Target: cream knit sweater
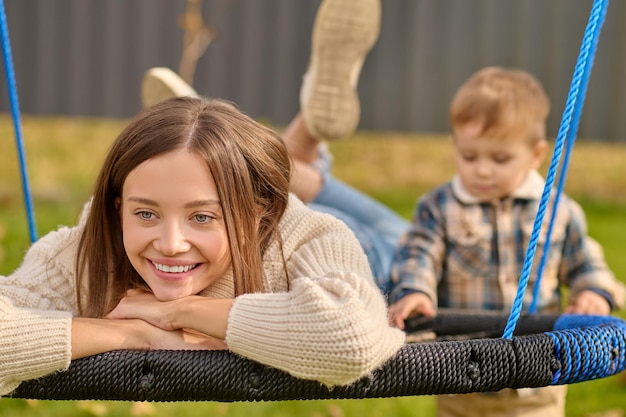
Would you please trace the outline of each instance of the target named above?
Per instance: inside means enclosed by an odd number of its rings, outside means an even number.
[[[297,377],[316,380],[328,385],[341,385],[350,383],[374,370],[394,355],[404,342],[404,333],[388,325],[384,298],[375,286],[366,258],[354,236],[343,223],[328,215],[312,211],[292,196],[287,211],[281,220],[280,226],[290,282],[285,276],[277,242],[270,245],[264,258],[264,293],[247,294],[237,297],[229,314],[226,341],[231,351],[264,364],[281,369]],[[0,395],[7,395],[23,381],[68,368],[71,356],[71,319],[77,312],[75,289],[75,264],[78,241],[84,224],[82,220],[78,226],[71,228],[64,227],[43,237],[29,249],[21,266],[9,276],[0,278]],[[225,276],[201,294],[214,297],[233,298],[232,276]]]

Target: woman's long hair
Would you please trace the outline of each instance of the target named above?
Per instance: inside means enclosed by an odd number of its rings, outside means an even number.
[[[79,245],[76,271],[79,309],[81,315],[89,317],[101,317],[114,308],[128,289],[144,286],[143,280],[135,270],[126,255],[123,243],[120,213],[116,201],[122,196],[122,188],[129,173],[145,161],[176,150],[187,149],[203,158],[215,182],[224,217],[231,254],[235,295],[262,290],[262,256],[273,238],[282,241],[277,227],[288,203],[290,171],[289,156],[282,140],[272,131],[245,115],[228,102],[198,98],[174,98],[160,103],[139,113],[115,140],[105,160],[96,182],[91,207]]]

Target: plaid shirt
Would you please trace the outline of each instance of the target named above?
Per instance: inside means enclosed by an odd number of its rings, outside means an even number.
[[[502,310],[510,308],[515,298],[528,244],[545,182],[537,172],[532,172],[514,193],[496,204],[479,202],[464,189],[458,177],[421,198],[415,212],[412,226],[401,239],[392,270],[393,289],[390,300],[395,301],[407,292],[419,291],[428,295],[436,306],[447,308]],[[613,306],[622,306],[625,288],[616,279],[605,263],[601,247],[586,235],[586,223],[584,213],[578,204],[562,194],[550,241],[550,253],[543,274],[537,306],[540,311],[558,312],[560,306],[559,289],[560,284],[569,287],[570,296],[575,297],[581,290],[592,289],[604,295]],[[548,203],[548,209],[538,242],[524,302],[525,307],[530,304],[538,265],[541,259],[552,205]]]

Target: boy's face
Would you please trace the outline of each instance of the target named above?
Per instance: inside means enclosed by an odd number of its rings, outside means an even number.
[[[493,202],[509,195],[525,180],[529,172],[538,168],[543,160],[547,145],[544,139],[533,143],[522,137],[512,137],[499,138],[483,137],[479,126],[469,124],[454,129],[452,138],[455,148],[455,157],[458,173],[464,188],[481,202]]]

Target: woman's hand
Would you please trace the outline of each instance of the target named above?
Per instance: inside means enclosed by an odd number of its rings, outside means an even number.
[[[152,293],[139,289],[134,289],[126,291],[126,294],[118,304],[106,317],[110,319],[140,319],[164,330],[176,330],[184,327],[176,323],[177,314],[176,313],[178,300],[163,302],[158,300]]]
[[[198,296],[190,296],[170,301],[160,301],[152,294],[143,290],[129,290],[124,298],[120,302],[106,317],[112,319],[140,319],[161,329],[170,331],[183,329],[192,330],[220,340],[225,340],[228,315],[233,304],[233,299],[215,299]]]
[[[74,318],[72,322],[72,359],[75,359],[109,351],[122,349],[143,350],[155,350],[159,349],[174,350],[209,350],[228,349],[224,341],[217,338],[196,332],[181,329],[173,330],[164,330],[140,319],[130,319],[124,320],[112,319]]]

